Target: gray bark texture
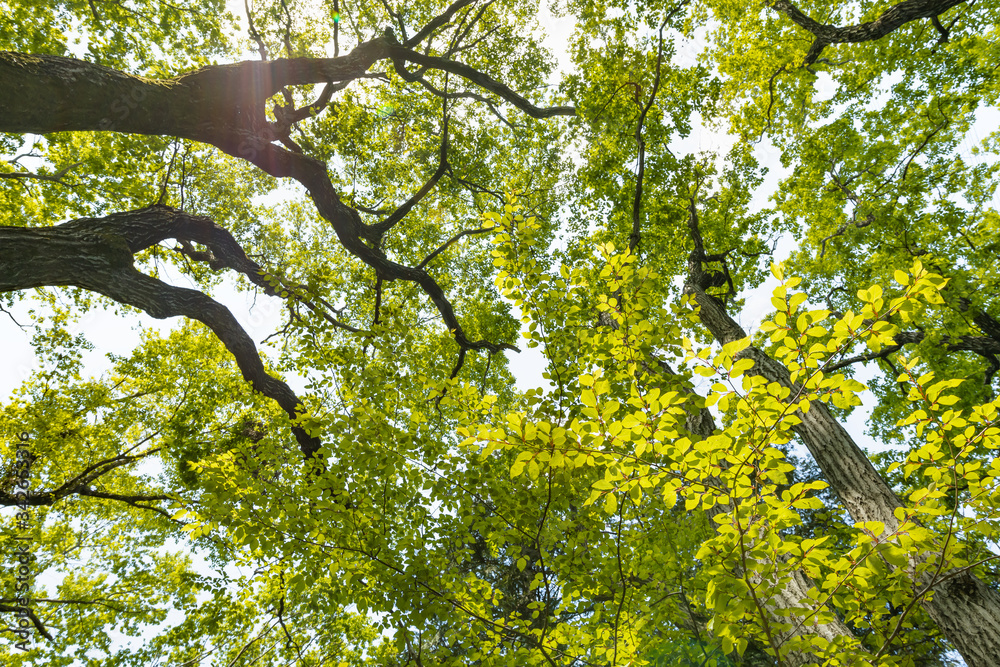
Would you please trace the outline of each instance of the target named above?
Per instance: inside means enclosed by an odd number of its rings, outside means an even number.
[[[823,475],[855,522],[880,521],[890,533],[901,525],[894,512],[902,503],[842,425],[821,401],[813,401],[806,412],[796,411],[801,423],[794,429],[815,459]],[[994,667],[1000,664],[1000,593],[967,572],[943,572],[936,579],[929,574],[918,575],[916,585],[929,593],[922,604],[930,616],[971,667]],[[693,295],[700,309],[700,320],[721,345],[747,337],[746,332],[729,316],[721,302],[708,294],[699,285],[700,259],[695,252],[689,264],[690,277],[685,286],[685,293]],[[799,389],[791,383],[788,369],[755,346],[750,346],[737,356],[754,360],[754,367],[747,371],[790,388],[794,397]],[[928,557],[917,557],[910,567],[926,562]]]
[[[941,14],[958,5],[963,4],[967,0],[907,0],[891,7],[874,20],[851,26],[839,27],[820,23],[809,17],[787,0],[779,0],[772,5],[772,9],[785,15],[798,25],[811,33],[815,38],[803,63],[807,65],[813,64],[827,45],[842,43],[859,43],[881,39],[909,22],[922,19],[935,19]],[[942,41],[947,39],[947,31],[936,22],[936,27],[941,33]]]
[[[809,599],[807,594],[814,586],[813,582],[802,570],[795,570],[777,595],[764,602],[764,607],[772,623],[788,623],[788,617],[780,612],[784,610],[803,607],[803,600]],[[828,623],[811,622],[808,626],[796,625],[775,635],[775,642],[779,647],[791,639],[806,634],[821,637],[832,644],[838,637],[854,637],[853,631],[838,618]],[[705,407],[698,409],[688,409],[685,426],[692,435],[703,440],[716,432],[717,426],[711,411]],[[816,659],[811,655],[800,652],[792,652],[784,658],[784,663],[790,667],[801,667],[805,665],[816,664]],[[731,506],[717,504],[707,511],[711,526],[715,529],[716,523],[710,520],[715,516],[731,511]],[[655,359],[655,364],[663,374],[672,376],[676,373],[667,363],[659,359]],[[691,397],[695,397],[695,392],[689,387],[683,385],[679,388]],[[763,581],[758,577],[755,583],[759,585]],[[647,367],[647,372],[653,371]]]
[[[330,223],[344,248],[374,269],[379,281],[402,280],[417,283],[435,306],[460,347],[459,368],[467,350],[515,349],[511,345],[468,339],[443,289],[422,266],[410,267],[389,260],[379,248],[382,238],[432,187],[426,187],[381,223],[364,224],[358,211],[341,202],[324,163],[302,154],[289,139],[289,122],[268,122],[264,103],[285,87],[316,83],[339,84],[364,77],[373,64],[386,59],[408,78],[417,76],[405,70],[405,63],[452,72],[536,118],[574,114],[572,107],[539,108],[489,76],[463,64],[411,50],[466,3],[458,2],[403,46],[391,32],[358,45],[348,55],[332,58],[304,58],[210,66],[168,79],[148,79],[70,57],[0,52],[0,132],[44,134],[67,131],[104,131],[178,137],[205,143],[253,164],[274,177],[294,179],[307,189],[320,215]],[[236,269],[273,295],[259,270],[227,232],[208,221],[160,206],[96,219],[79,220],[49,228],[0,228],[0,291],[15,291],[46,285],[76,286],[97,292],[159,318],[186,316],[206,323],[234,355],[245,378],[293,417],[302,405],[287,385],[266,372],[254,345],[226,308],[199,291],[172,287],[134,269],[133,253],[169,237],[210,247],[212,267]],[[296,436],[307,459],[319,448],[319,441],[296,427]],[[314,109],[292,110],[289,117],[305,119]],[[445,131],[439,174],[447,167]],[[291,144],[291,151],[274,142]]]
[[[230,234],[207,218],[186,214],[164,206],[153,207],[99,218],[80,219],[52,227],[38,228],[0,227],[0,293],[46,286],[73,286],[102,294],[120,303],[136,307],[156,318],[184,316],[206,324],[232,354],[245,379],[258,391],[277,402],[292,419],[302,410],[301,402],[287,384],[266,372],[253,341],[226,307],[199,291],[171,286],[138,271],[133,264],[133,254],[165,239],[203,243],[215,256],[214,265],[240,271],[271,295],[275,292],[264,279],[260,267],[249,258]],[[297,426],[293,430],[305,458],[310,458],[319,447],[319,441]]]

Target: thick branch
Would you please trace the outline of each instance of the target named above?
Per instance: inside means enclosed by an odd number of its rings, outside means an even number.
[[[45,134],[60,131],[114,130],[119,132],[183,137],[217,145],[232,144],[234,149],[245,139],[248,131],[265,127],[263,102],[286,86],[358,79],[377,61],[388,56],[384,37],[360,44],[350,54],[337,58],[303,58],[209,66],[171,79],[145,79],[89,62],[59,56],[31,55],[0,51],[0,83],[5,93],[0,100],[0,132]]]
[[[26,608],[4,604],[0,604],[0,613],[6,613],[19,614],[23,611],[28,616],[38,633],[50,641],[54,641],[54,638],[34,612],[30,607]]]
[[[187,235],[216,249],[236,265],[249,261],[240,248],[241,260],[227,243],[217,226],[205,224],[208,219],[176,213],[165,207],[152,207],[103,219],[84,219],[45,229],[0,227],[0,291],[13,291],[45,286],[73,286],[97,292],[121,303],[134,306],[159,319],[183,316],[205,323],[233,355],[244,377],[258,391],[275,401],[294,419],[301,410],[301,403],[286,383],[270,375],[264,367],[254,343],[228,309],[199,291],[171,286],[137,271],[133,265],[133,248],[141,248],[176,234]],[[298,427],[292,427],[303,453],[308,459],[319,448],[319,441]]]
[[[433,94],[446,100],[461,99],[471,99],[481,103],[487,107],[499,120],[512,129],[516,129],[515,125],[504,116],[497,107],[494,101],[480,94],[467,91],[448,93],[437,88],[418,73],[409,73],[404,70],[399,72],[406,80],[419,83],[424,88]]]
[[[382,251],[373,246],[379,237],[377,228],[363,223],[357,211],[343,203],[333,186],[325,164],[306,156],[289,152],[272,145],[266,145],[249,160],[274,177],[290,177],[305,186],[320,215],[330,223],[345,249],[374,269],[383,280],[402,280],[418,284],[438,310],[446,327],[452,332],[456,341],[462,349],[485,349],[493,353],[506,349],[516,349],[512,345],[481,340],[473,341],[468,338],[443,290],[434,278],[424,270],[400,264],[387,258]],[[373,245],[366,244],[365,240],[372,240]]]
[[[956,337],[948,336],[942,336],[940,342],[948,351],[961,352],[972,352],[985,358],[992,363],[1000,353],[1000,341],[990,337],[965,335]],[[898,332],[894,337],[895,345],[887,346],[877,352],[871,352],[850,357],[825,367],[825,372],[832,372],[856,363],[871,361],[875,359],[884,358],[897,351],[903,346],[909,344],[918,344],[926,338],[925,332],[915,331]]]
[[[840,27],[819,23],[808,16],[787,0],[778,0],[772,5],[773,9],[788,16],[791,20],[814,35],[815,39],[805,59],[805,64],[809,65],[816,61],[825,46],[840,43],[857,43],[876,40],[886,36],[910,21],[922,19],[932,19],[967,0],[906,0],[886,10],[875,20],[851,26]]]
[[[24,498],[17,498],[6,492],[0,491],[0,506],[29,506],[36,507],[53,505],[57,502],[69,496],[76,495],[118,501],[140,509],[153,511],[167,518],[172,517],[169,513],[159,507],[141,504],[169,501],[174,501],[178,499],[164,495],[155,495],[151,496],[119,494],[101,491],[88,487],[76,486],[58,493],[54,491],[48,492],[30,493]]]
[[[130,494],[126,495],[101,491],[91,488],[91,484],[113,470],[134,463],[161,450],[157,447],[134,455],[122,454],[91,465],[74,477],[51,491],[31,492],[21,499],[8,491],[0,490],[0,506],[50,506],[71,495],[87,496],[123,502],[134,507],[159,513],[166,518],[170,518],[170,514],[158,507],[139,504],[176,500],[167,495],[154,495],[150,496]]]

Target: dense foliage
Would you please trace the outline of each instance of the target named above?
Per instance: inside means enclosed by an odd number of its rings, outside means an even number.
[[[38,362],[0,410],[0,528],[6,577],[0,584],[0,657],[13,665],[863,665],[1000,664],[1000,458],[1000,359],[997,180],[998,3],[912,0],[899,3],[564,2],[548,9],[506,0],[162,2],[151,0],[0,3],[0,297],[7,336],[30,336]],[[84,361],[101,331],[88,324],[100,309],[167,320],[172,326],[146,329],[137,348],[117,350],[96,377]],[[261,350],[224,304],[237,289],[281,310]],[[524,390],[510,369],[520,347],[544,361],[545,386]],[[552,13],[575,28],[551,53],[542,32]],[[871,449],[866,452],[842,424],[863,411]],[[746,307],[760,293],[772,295],[765,314]]]

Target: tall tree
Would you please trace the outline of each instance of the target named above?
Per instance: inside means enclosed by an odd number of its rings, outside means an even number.
[[[39,366],[10,399],[1,417],[5,555],[24,570],[0,598],[9,664],[400,664],[939,664],[956,651],[974,667],[1000,662],[1000,595],[994,585],[1000,404],[993,393],[1000,339],[995,303],[995,141],[968,150],[981,109],[995,103],[994,4],[918,1],[837,6],[782,2],[749,10],[745,3],[570,3],[555,9],[576,18],[571,69],[558,84],[536,27],[535,8],[512,2],[244,3],[236,19],[219,1],[194,4],[77,2],[4,6],[0,45],[0,130],[9,165],[0,175],[0,287],[8,309],[34,289],[31,315]],[[86,376],[81,314],[106,307],[181,321],[170,333],[148,333],[100,378]],[[216,295],[222,280],[282,304],[285,315],[267,356]],[[519,343],[542,352],[549,387],[519,392],[507,366]],[[732,147],[718,154],[687,154],[679,143],[697,124],[730,132]],[[764,209],[759,142],[776,148],[788,170]],[[751,335],[739,322],[748,294],[767,280],[773,309]],[[866,453],[842,423],[863,402],[883,451]],[[773,255],[779,238],[794,238],[797,248],[782,265]]]

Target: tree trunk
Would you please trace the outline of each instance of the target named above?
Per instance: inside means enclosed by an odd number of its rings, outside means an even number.
[[[884,524],[887,532],[894,532],[900,524],[893,511],[904,506],[863,452],[823,402],[813,401],[807,412],[795,412],[802,422],[794,429],[814,457],[824,476],[855,522],[878,521]],[[933,586],[931,595],[923,601],[924,608],[971,667],[993,667],[1000,664],[1000,593],[970,574],[961,572]],[[694,296],[700,308],[700,319],[721,345],[747,337],[746,333],[728,314],[720,302],[707,294],[693,279],[685,284],[685,292]],[[791,384],[789,370],[753,345],[738,355],[756,362],[749,372],[791,388],[794,396],[797,388]],[[929,575],[922,575],[914,582],[922,588],[932,583]],[[913,564],[926,560],[920,557]]]
[[[811,579],[801,570],[795,570],[778,595],[763,602],[771,622],[788,623],[788,617],[779,612],[786,609],[802,607],[802,600],[809,600],[807,592],[815,586]],[[687,410],[685,426],[692,435],[702,439],[709,437],[718,429],[710,409],[704,408]],[[847,625],[838,618],[828,623],[815,622],[807,628],[810,635],[821,637],[832,644],[838,638],[854,638],[854,634]],[[793,652],[784,657],[784,662],[791,667],[799,667],[816,663],[816,659],[807,653]],[[777,634],[775,638],[776,644],[780,646],[790,639],[804,634],[805,627],[794,626],[788,630]],[[714,529],[718,525],[711,519],[717,515],[727,513],[732,509],[727,505],[717,504],[707,511],[709,523]],[[660,373],[670,376],[676,376],[675,371],[665,362],[655,357],[655,364],[660,368]],[[695,398],[695,393],[690,387],[682,385],[679,389],[690,396]],[[648,364],[645,370],[651,373],[655,372]],[[677,386],[671,386],[669,390],[677,390]],[[756,583],[762,583],[759,577]]]

